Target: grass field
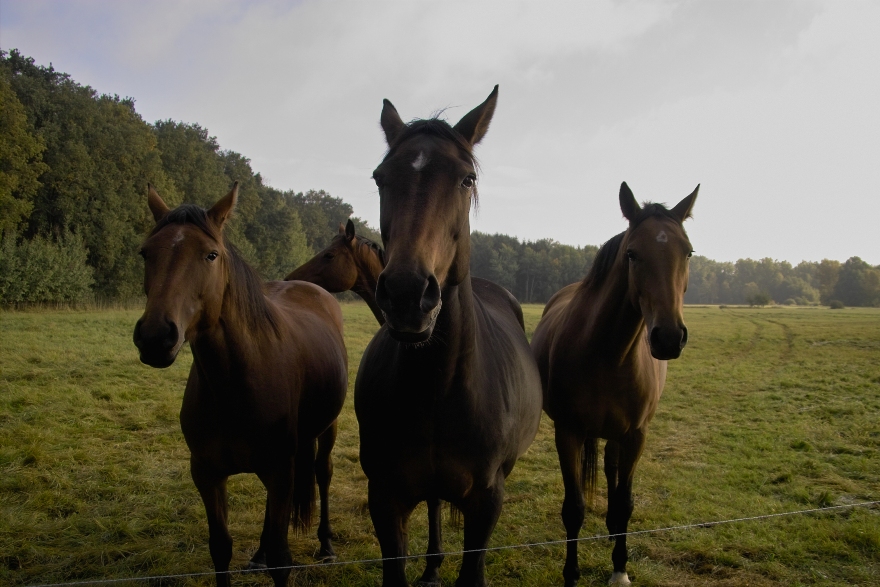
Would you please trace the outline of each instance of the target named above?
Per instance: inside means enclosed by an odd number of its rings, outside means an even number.
[[[140,364],[130,336],[140,310],[68,311],[0,312],[0,584],[23,585],[211,572],[203,508],[188,473],[188,455],[176,416],[191,358],[186,349],[171,368],[159,371]],[[667,385],[635,480],[635,511],[629,529],[637,531],[880,500],[880,309],[687,307],[685,313],[691,340],[681,359],[671,363]],[[851,508],[631,536],[629,572],[638,585],[880,585],[880,508]],[[562,489],[550,424],[545,418],[536,441],[508,478],[506,504],[490,545],[516,545],[564,539],[560,515]],[[366,480],[358,463],[357,428],[350,392],[341,420],[330,509],[340,562],[379,557],[366,505]],[[564,548],[560,544],[493,551],[487,556],[490,585],[560,585]],[[242,569],[258,544],[265,493],[254,476],[235,476],[229,484],[231,532],[235,541],[233,568]],[[379,562],[294,570],[292,585],[379,585]],[[365,304],[344,305],[352,383],[363,349],[377,327]],[[605,585],[611,571],[609,542],[594,539],[580,544],[581,585]],[[604,481],[581,536],[604,535]],[[312,564],[318,541],[310,535],[291,537],[297,563]],[[423,506],[412,519],[410,552],[423,553],[427,539]],[[153,585],[213,585],[212,575],[150,580]],[[459,551],[463,533],[444,519],[445,550]],[[461,557],[450,554],[443,566],[443,584],[453,585]],[[234,575],[233,585],[270,585],[266,575]],[[536,325],[542,308],[532,305],[525,309],[529,335]],[[422,560],[407,565],[411,581],[420,576]]]

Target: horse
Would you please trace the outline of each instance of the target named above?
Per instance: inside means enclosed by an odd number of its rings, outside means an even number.
[[[285,277],[285,281],[296,280],[306,281],[319,285],[331,293],[339,293],[350,290],[355,292],[367,303],[380,325],[384,324],[385,319],[376,303],[375,292],[378,278],[385,265],[384,251],[374,242],[356,233],[354,223],[349,219],[345,226],[340,223],[338,233],[327,247]]]
[[[253,569],[267,566],[276,586],[286,585],[292,560],[287,537],[292,512],[298,529],[310,527],[316,477],[321,490],[320,557],[333,557],[326,492],[332,473],[329,453],[335,439],[335,424],[347,391],[347,362],[341,310],[335,299],[322,288],[303,282],[263,282],[225,237],[223,230],[237,201],[238,183],[208,210],[187,203],[171,210],[150,185],[147,202],[156,224],[139,251],[145,262],[144,291],[147,299],[144,314],[137,322],[133,337],[142,362],[157,369],[171,366],[184,342],[190,342],[193,358],[180,413],[181,428],[190,452],[190,473],[205,506],[209,531],[209,547],[218,587],[228,586],[233,541],[227,529],[227,477],[240,473],[256,473],[268,492],[260,547],[250,563]]]
[[[596,483],[598,438],[605,438],[604,470],[608,485],[607,528],[615,545],[612,553],[613,571],[610,584],[630,585],[627,569],[626,533],[633,508],[632,491],[633,473],[645,445],[647,428],[657,408],[666,377],[667,361],[678,358],[687,342],[687,330],[682,317],[683,298],[688,284],[688,261],[693,251],[682,224],[690,216],[700,186],[670,210],[658,203],[647,203],[641,207],[624,181],[619,192],[620,208],[630,227],[604,244],[584,280],[561,289],[548,301],[531,342],[540,372],[544,395],[544,410],[555,423],[555,439],[565,490],[562,517],[567,534],[567,554],[563,573],[566,587],[575,586],[580,575],[577,559],[577,539],[584,520],[584,492],[592,499]]]
[[[409,516],[418,503],[425,500],[436,515],[440,499],[452,503],[463,515],[465,550],[456,586],[485,586],[485,549],[501,511],[505,479],[537,434],[542,402],[540,378],[522,326],[522,310],[508,290],[490,282],[469,279],[469,211],[476,198],[477,167],[472,148],[484,138],[496,106],[498,89],[497,85],[486,100],[463,117],[454,127],[435,118],[404,123],[392,103],[385,99],[380,120],[389,149],[373,175],[380,195],[380,226],[387,262],[377,282],[376,301],[386,320],[364,352],[355,383],[355,409],[360,427],[360,462],[368,481],[368,506],[383,558],[382,584],[386,587],[407,586],[404,557],[407,553]],[[438,585],[441,547],[432,532],[422,584]]]

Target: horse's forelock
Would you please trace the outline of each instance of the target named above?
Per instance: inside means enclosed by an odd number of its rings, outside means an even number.
[[[444,120],[436,117],[425,119],[415,119],[408,123],[389,148],[383,160],[387,160],[400,145],[417,135],[424,134],[441,138],[453,142],[466,157],[479,175],[479,163],[474,153],[473,146],[468,140]],[[478,196],[477,187],[473,188],[473,204],[478,205]]]

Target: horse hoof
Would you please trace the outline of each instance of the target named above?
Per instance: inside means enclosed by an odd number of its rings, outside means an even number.
[[[416,587],[441,587],[441,582],[439,579],[435,580],[426,581],[421,579],[416,583]]]
[[[268,568],[266,564],[258,562],[250,561],[247,566],[247,570],[254,571],[265,570]]]
[[[609,582],[610,586],[628,587],[632,584],[626,572],[614,572]]]
[[[325,554],[323,555],[319,555],[318,560],[322,563],[335,563],[338,559],[337,555],[333,554]]]

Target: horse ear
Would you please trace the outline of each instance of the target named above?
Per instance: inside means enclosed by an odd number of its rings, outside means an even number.
[[[395,139],[406,126],[400,117],[396,109],[388,99],[383,99],[383,107],[380,119],[380,123],[385,134],[387,143],[390,147]]]
[[[681,222],[683,222],[692,215],[692,209],[695,203],[698,193],[700,185],[698,184],[694,191],[683,199],[674,207],[672,211],[675,216],[679,218]]]
[[[496,106],[498,93],[498,85],[495,85],[494,89],[483,103],[475,108],[463,117],[454,127],[471,145],[476,145],[485,135],[489,127]]]
[[[348,241],[351,241],[355,236],[355,226],[352,220],[349,218],[345,227],[345,234]]]
[[[625,182],[622,182],[619,194],[620,207],[624,217],[631,222],[636,218],[641,210],[641,208],[631,190]]]
[[[170,210],[158,193],[151,184],[148,183],[148,206],[151,211],[155,221],[158,223]]]
[[[233,186],[230,192],[216,203],[212,207],[208,212],[208,216],[218,228],[222,228],[224,224],[230,216],[237,202],[239,181],[235,181]]]

